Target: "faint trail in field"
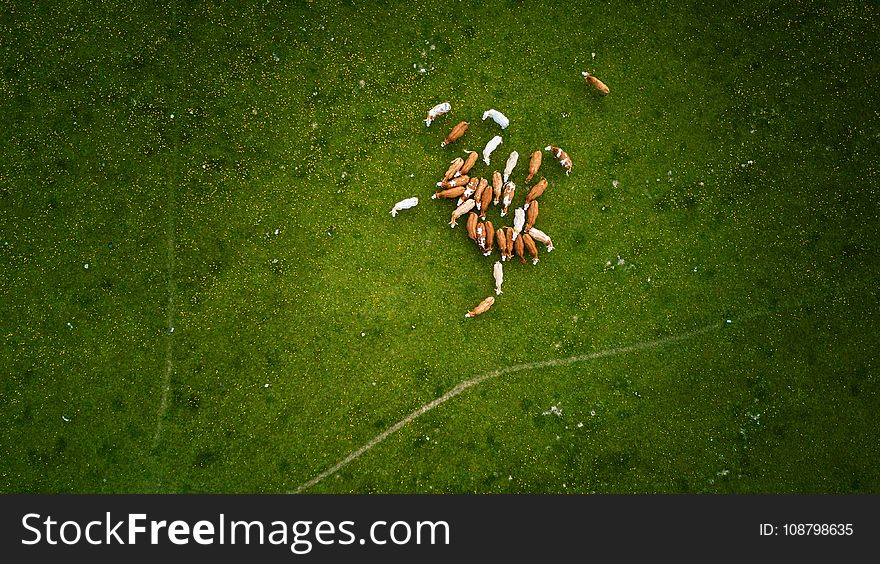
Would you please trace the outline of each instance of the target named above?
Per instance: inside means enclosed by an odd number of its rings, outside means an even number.
[[[173,181],[169,181],[167,188],[167,263],[166,282],[167,286],[166,319],[166,331],[165,340],[166,344],[164,368],[162,382],[161,397],[158,409],[156,426],[151,446],[151,451],[155,451],[162,435],[164,418],[168,407],[168,398],[173,367],[174,298],[176,293],[175,272],[176,229],[177,219],[175,186]]]
[[[331,467],[289,493],[299,493],[312,487],[341,469],[423,414],[439,406],[465,391],[487,380],[522,371],[567,365],[661,347],[698,336],[731,323],[730,319],[719,323],[711,324],[699,329],[655,340],[641,342],[630,345],[559,359],[551,359],[509,366],[491,371],[462,382],[441,396],[422,406],[392,426],[387,429]],[[761,314],[754,314],[749,316],[736,318],[738,322]]]

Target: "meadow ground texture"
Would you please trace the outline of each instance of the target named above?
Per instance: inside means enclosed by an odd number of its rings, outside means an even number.
[[[470,379],[496,374],[422,415],[306,491],[335,492],[879,492],[878,273],[878,9],[872,2],[749,2],[730,7],[694,2],[522,2],[257,3],[245,8],[224,3],[4,3],[0,24],[0,239],[0,492],[281,492],[294,491],[420,407]],[[504,291],[488,314],[466,321],[463,313],[492,292],[491,264],[458,229],[448,229],[451,204],[428,199],[448,162],[499,133],[505,138],[490,169],[479,162],[473,172],[488,176],[514,149],[520,153],[517,205],[521,205],[527,154],[550,143],[566,148],[575,163],[570,177],[546,154],[541,173],[549,182],[537,224],[557,245],[536,267],[507,263]],[[438,144],[455,122],[471,121],[466,137],[444,150]],[[584,84],[579,72],[590,69],[612,88],[604,99]],[[448,99],[454,110],[425,129],[425,110]],[[491,106],[507,114],[512,124],[504,131],[479,117]],[[419,195],[420,206],[390,218],[394,201]],[[595,354],[586,360],[523,369],[520,364]],[[601,352],[672,337],[672,341],[606,353]]]

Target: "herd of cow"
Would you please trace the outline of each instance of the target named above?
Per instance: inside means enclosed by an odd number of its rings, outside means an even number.
[[[503,174],[495,170],[490,181],[486,178],[469,175],[479,158],[478,152],[466,150],[467,158],[457,157],[451,162],[431,198],[457,200],[449,224],[453,229],[461,217],[467,214],[466,226],[467,234],[485,256],[490,256],[497,244],[501,260],[494,263],[493,270],[496,295],[502,294],[503,272],[502,262],[518,257],[524,266],[527,252],[535,265],[539,260],[536,241],[546,246],[548,252],[554,249],[551,238],[535,226],[539,211],[538,199],[549,185],[543,177],[529,189],[522,207],[514,209],[513,225],[496,228],[485,215],[490,205],[500,206],[500,217],[506,216],[513,201],[517,185],[509,179],[520,155],[514,150],[507,159]],[[455,125],[440,145],[445,147],[460,139],[468,130],[470,123],[463,121]],[[543,149],[552,153],[569,175],[572,169],[571,157],[562,149],[551,144]],[[542,151],[536,150],[530,155],[525,184],[531,183],[542,163]],[[428,127],[435,119],[451,110],[451,104],[445,102],[430,109],[425,122]],[[466,313],[466,317],[472,317],[485,312],[494,304],[495,298],[490,295]],[[494,108],[483,113],[483,120],[491,118],[504,130],[509,124],[508,118]],[[502,142],[501,136],[495,136],[486,145],[482,153],[484,163],[490,166],[490,155]],[[418,204],[418,197],[412,197],[399,202],[391,209],[391,215],[395,217],[400,210],[411,208]],[[608,93],[607,87],[592,75],[582,73],[587,81],[603,95]]]

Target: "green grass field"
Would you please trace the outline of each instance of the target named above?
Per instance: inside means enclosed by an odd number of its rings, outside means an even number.
[[[308,492],[880,493],[879,239],[878,235],[880,14],[871,2],[749,2],[726,8],[709,3],[409,2],[268,2],[235,8],[224,2],[173,2],[161,8],[112,2],[5,3],[0,22],[0,142],[0,415],[0,492],[289,492],[300,488],[421,407],[468,380],[506,369],[435,407],[308,488]],[[549,180],[537,224],[557,246],[535,266],[505,263],[504,292],[485,315],[465,320],[464,313],[493,292],[492,263],[448,220],[453,203],[429,199],[450,160],[502,134],[491,168],[479,161],[472,173],[488,177],[518,150],[516,207],[523,203],[528,154],[551,143],[565,148],[575,163],[570,177],[546,152],[540,174]],[[459,120],[472,123],[465,137],[442,150],[438,144]],[[580,71],[590,70],[612,89],[604,98],[584,84]],[[505,131],[480,117],[490,107],[506,113],[512,124]],[[425,128],[425,111],[444,100],[454,109]],[[392,204],[411,195],[421,203],[392,219]]]

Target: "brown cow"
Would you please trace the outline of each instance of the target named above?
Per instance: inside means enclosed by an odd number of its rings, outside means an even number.
[[[453,228],[457,225],[457,221],[460,217],[466,213],[470,212],[474,207],[475,203],[472,199],[468,199],[463,203],[456,208],[452,213],[451,219],[449,225]]]
[[[542,153],[539,149],[531,154],[528,169],[528,174],[525,180],[527,184],[533,177],[537,174],[542,162]]]
[[[542,178],[538,183],[534,185],[526,196],[526,200],[524,206],[527,211],[532,201],[534,201],[543,194],[548,184],[546,178],[542,177]]]
[[[467,219],[466,228],[469,238],[476,241],[476,229],[478,221],[477,213],[470,212]]]
[[[437,183],[437,187],[448,188],[452,188],[466,185],[470,181],[470,177],[466,175],[456,177]]]
[[[514,247],[516,255],[520,258],[522,264],[524,265],[526,264],[525,257],[524,245],[522,237],[518,237],[514,242]]]
[[[610,91],[608,87],[600,80],[594,76],[585,71],[582,74],[587,82],[598,91],[601,95],[608,95]]]
[[[481,201],[477,203],[479,203],[478,207],[481,211],[481,219],[485,220],[486,216],[486,212],[491,202],[492,196],[492,190],[487,186],[484,190],[481,196]]]
[[[473,177],[475,178],[470,178],[466,185],[466,188],[462,195],[459,199],[457,203],[459,205],[466,200],[472,197],[479,182],[479,178]],[[464,176],[463,178],[469,178]]]
[[[572,162],[568,154],[561,148],[550,145],[544,148],[547,151],[551,151],[555,157],[566,170],[566,174],[569,175],[571,171],[572,167]]]
[[[506,240],[507,258],[512,259],[514,255],[514,230],[510,227],[504,227]]]
[[[493,176],[493,193],[494,197],[493,204],[497,206],[500,200],[502,192],[502,175],[498,171],[494,171]]]
[[[476,207],[477,211],[482,211],[482,197],[483,193],[488,185],[488,181],[481,177],[480,176],[479,182],[476,188],[473,196],[476,203]]]
[[[453,160],[444,175],[443,182],[453,177],[458,175],[459,171],[464,164],[464,159],[458,157]]]
[[[501,253],[501,260],[505,261],[507,257],[507,241],[505,232],[503,228],[498,228],[496,232],[496,236],[495,238],[498,244],[500,255]]]
[[[495,235],[493,224],[489,221],[485,221],[486,239],[486,249],[483,256],[490,256],[493,250],[493,246]]]
[[[441,147],[444,147],[449,144],[461,138],[465,133],[468,129],[469,123],[467,122],[460,122],[452,129],[443,142],[441,142]]]
[[[460,171],[460,174],[465,174],[469,173],[477,161],[479,157],[479,153],[475,151],[465,151],[469,153],[467,158],[464,163]]]
[[[475,237],[474,239],[481,251],[485,251],[486,247],[487,230],[486,226],[483,222],[479,222],[476,227],[475,232]]]
[[[533,265],[536,265],[539,261],[537,248],[535,242],[531,236],[527,233],[523,233],[521,237],[523,241],[524,246],[526,250],[531,256],[533,261]]]
[[[459,186],[442,190],[441,190],[432,195],[432,199],[442,198],[443,199],[448,199],[457,198],[461,196],[464,192],[466,188],[463,186]]]
[[[526,221],[524,231],[527,232],[533,227],[538,216],[539,210],[539,203],[536,201],[534,201],[527,211],[526,214]]]
[[[468,311],[465,316],[467,318],[476,316],[481,314],[487,311],[494,303],[495,299],[492,295],[483,300],[473,309]]]

